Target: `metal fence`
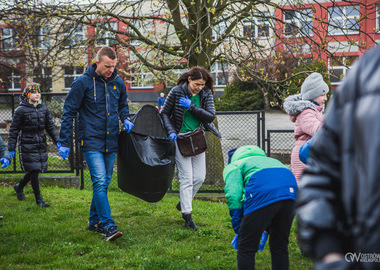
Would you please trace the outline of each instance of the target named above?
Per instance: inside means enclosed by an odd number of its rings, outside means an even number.
[[[222,134],[223,138],[219,139],[209,132],[206,132],[207,136],[208,146],[206,153],[206,179],[199,192],[208,193],[214,193],[223,192],[224,185],[222,171],[228,160],[227,154],[229,150],[236,148],[240,146],[250,144],[257,145],[265,150],[268,156],[274,157],[286,164],[290,164],[290,154],[295,142],[293,135],[293,130],[269,130],[265,133],[265,111],[247,111],[245,112],[217,112],[214,123]],[[74,132],[73,138],[73,142],[68,160],[62,160],[56,148],[48,135],[48,169],[47,174],[63,174],[80,176],[81,182],[81,188],[90,189],[92,185],[89,172],[86,165],[77,143]],[[19,102],[19,94],[0,94],[0,133],[6,144],[8,140],[9,127],[15,110],[18,106]],[[44,93],[41,98],[51,112],[53,119],[58,131],[61,119],[65,93],[60,94]],[[0,174],[9,174],[22,173],[18,158],[18,151],[16,151],[16,157],[10,166],[4,169],[0,170]],[[169,192],[179,192],[179,184],[176,174],[171,185]],[[110,190],[118,190],[117,185],[117,168],[115,164],[115,171],[110,186]],[[74,125],[74,131],[77,121],[75,118]]]
[[[286,165],[290,165],[290,160],[291,152],[295,144],[294,131],[292,130],[267,130],[267,135],[265,139],[266,143],[266,150],[267,156],[275,158],[279,160]]]
[[[7,144],[10,125],[14,112],[19,105],[20,94],[0,94],[0,133],[3,139]],[[49,157],[48,160],[48,171],[45,173],[73,173],[76,168],[74,154],[78,151],[71,151],[69,160],[62,160],[59,155],[56,147],[49,136],[47,136],[48,150]],[[43,101],[47,106],[51,112],[58,133],[59,131],[59,126],[62,113],[62,106],[66,94],[55,94],[45,93],[41,96]],[[23,172],[20,165],[18,155],[18,149],[16,149],[16,155],[11,165],[4,169],[0,170],[0,174],[21,173]]]
[[[200,193],[204,192],[211,193],[223,192],[224,185],[223,176],[223,169],[228,160],[227,155],[228,151],[232,149],[237,148],[243,145],[250,144],[261,146],[264,133],[263,132],[263,118],[264,112],[256,111],[247,111],[243,112],[217,112],[214,123],[222,135],[222,139],[219,139],[208,131],[207,133],[208,148],[206,152],[206,178],[204,183],[199,190]],[[178,192],[179,188],[179,185],[177,177],[175,177],[169,192]]]

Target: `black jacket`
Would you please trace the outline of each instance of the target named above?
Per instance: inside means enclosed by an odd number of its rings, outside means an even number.
[[[161,112],[165,127],[167,131],[168,135],[174,132],[174,133],[178,134],[182,127],[185,109],[185,108],[179,105],[179,98],[187,96],[190,98],[191,94],[187,87],[187,83],[181,85],[175,86],[169,93],[166,100]],[[204,88],[199,93],[200,97],[200,101],[201,107],[197,107],[193,102],[188,110],[188,111],[200,119],[202,123],[206,130],[211,131],[215,135],[221,138],[221,135],[212,122],[215,117],[215,111],[213,98],[212,93],[210,89]]]
[[[20,161],[23,171],[28,171],[37,170],[43,173],[47,168],[47,161],[48,157],[46,140],[46,136],[44,132],[45,129],[56,145],[59,139],[58,133],[55,128],[50,112],[45,104],[41,103],[35,107],[22,97],[21,96],[20,106],[15,111],[10,128],[8,142],[8,151],[15,151],[17,142],[18,139],[19,143],[18,148],[19,151]]]
[[[301,249],[315,258],[321,258],[329,252],[353,253],[357,255],[365,253],[380,253],[380,116],[380,46],[364,55],[356,66],[351,69],[341,86],[335,91],[333,99],[329,105],[324,124],[314,138],[312,143],[307,167],[304,172],[299,190],[298,204],[299,240]],[[379,269],[379,263],[364,263],[353,265],[353,269]]]

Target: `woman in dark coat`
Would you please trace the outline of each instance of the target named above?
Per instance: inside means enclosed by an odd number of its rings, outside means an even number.
[[[42,103],[40,90],[38,84],[32,83],[26,87],[20,99],[20,105],[15,111],[10,128],[8,142],[8,149],[12,159],[15,155],[17,140],[19,141],[18,147],[21,167],[26,173],[22,180],[14,186],[18,200],[25,200],[23,189],[30,180],[35,196],[37,205],[44,207],[50,206],[43,199],[40,193],[38,177],[39,172],[44,172],[47,168],[47,161],[48,157],[46,140],[45,129],[59,149],[59,135],[55,128],[50,112],[45,104]]]
[[[193,131],[201,127],[211,132],[219,138],[221,135],[212,122],[215,117],[215,112],[213,98],[213,79],[209,73],[204,69],[200,67],[194,67],[182,74],[178,80],[177,85],[169,93],[161,112],[165,128],[170,138],[177,141],[177,134],[180,135]],[[192,156],[183,156],[180,149],[178,142],[176,142],[176,152],[175,156],[180,186],[180,203],[177,204],[177,209],[182,212],[182,216],[185,221],[186,228],[197,230],[197,227],[192,218],[192,201],[204,181],[206,174],[206,165],[205,152]]]

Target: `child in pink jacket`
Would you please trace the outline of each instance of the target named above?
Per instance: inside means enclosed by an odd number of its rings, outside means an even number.
[[[296,140],[296,144],[292,151],[291,158],[291,169],[296,178],[298,184],[299,184],[300,178],[306,165],[299,160],[299,153],[300,147],[316,133],[318,129],[322,126],[324,117],[322,112],[324,108],[324,104],[327,99],[326,95],[329,91],[329,86],[325,83],[321,74],[314,72],[306,78],[301,87],[301,94],[292,95],[286,98],[283,106],[286,113],[289,114],[291,121],[295,123],[294,136]]]

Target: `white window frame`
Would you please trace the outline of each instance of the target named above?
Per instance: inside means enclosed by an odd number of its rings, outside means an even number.
[[[97,46],[103,47],[104,46],[113,46],[117,43],[116,38],[116,33],[113,32],[108,30],[100,29],[101,33],[97,33],[97,40],[96,42]],[[102,23],[107,25],[107,28],[111,27],[110,28],[116,31],[118,28],[118,24],[116,21],[113,21],[109,22],[102,22]],[[100,43],[99,41],[104,39],[104,43]],[[97,31],[98,31],[97,27],[96,30]]]
[[[141,34],[147,36],[149,31],[152,30],[153,26],[152,21],[150,20],[143,21],[139,20],[131,20],[130,22],[137,28],[138,28]],[[131,39],[130,41],[130,45],[138,46],[142,44],[143,43],[139,40]],[[132,29],[130,31],[134,32]]]
[[[11,91],[21,91],[21,82],[20,82],[21,80],[21,75],[16,75],[14,70],[12,70],[10,78],[11,87],[6,90]],[[20,87],[18,88],[15,87],[17,80],[19,83]]]
[[[51,44],[50,43],[50,37],[49,37],[51,29],[49,26],[44,26],[39,28],[38,41],[38,45],[40,49],[47,49],[49,48]]]
[[[347,74],[347,72],[351,68],[343,65],[339,66],[331,66],[331,60],[329,57],[328,62],[328,67],[329,73],[332,74],[333,70],[342,70],[342,76],[338,82],[334,82],[331,80],[331,74],[330,76],[330,81],[332,86],[337,86],[341,84],[343,79]],[[346,57],[342,56],[342,61],[345,62],[348,57]],[[352,66],[353,62],[351,65]]]
[[[48,79],[50,79],[51,81],[51,88],[47,90],[51,91],[52,90],[52,67],[42,67],[41,70],[41,71],[43,78]],[[33,78],[34,80],[32,81],[37,82],[37,78],[33,73]],[[50,74],[46,74],[48,68],[50,68]]]
[[[243,35],[248,37],[248,39],[253,39],[251,38],[258,39],[268,39],[270,36],[270,22],[267,17],[266,18],[258,17],[258,15],[254,15],[253,17],[248,19],[248,18],[243,21]],[[245,35],[245,28],[248,27],[253,27],[253,33]],[[263,33],[261,32],[267,32],[267,35],[259,35],[259,33]],[[269,14],[265,13],[265,14],[267,14],[262,16],[269,16]],[[262,27],[268,28],[267,30]]]
[[[85,34],[87,26],[83,24],[77,24],[74,30],[73,29],[75,25],[71,24],[70,25],[66,25],[63,33],[63,37],[68,40],[69,44],[64,47],[75,47],[80,46],[79,47],[85,46],[86,35]],[[78,42],[80,42],[80,43],[78,46]]]
[[[376,5],[376,28],[375,32],[379,33],[380,31],[380,10],[378,5]]]
[[[153,73],[151,72],[134,72],[136,73],[131,73],[130,82],[131,89],[152,89],[154,88],[153,77]],[[148,80],[149,84],[143,84],[144,82],[148,77],[152,77],[149,79]],[[137,77],[138,79],[136,84],[136,80],[133,79]]]
[[[17,50],[16,43],[16,39],[17,39],[13,28],[9,27],[4,27],[1,32],[1,37],[2,43],[1,41],[2,50],[7,51]],[[7,35],[4,33],[6,29],[10,31],[10,34]],[[9,42],[9,47],[6,48],[5,43],[5,42]]]
[[[214,26],[212,29],[212,41],[216,41],[224,35],[228,27],[228,23],[225,18],[221,17],[220,20],[219,24],[215,25]]]
[[[228,63],[226,62],[222,63],[218,61],[211,66],[211,74],[214,79],[214,87],[226,87],[229,78]],[[224,75],[227,74],[226,82],[225,84],[221,84],[218,77],[219,73],[220,74]],[[225,65],[224,69],[224,73],[223,71],[223,67],[220,67],[224,65]]]
[[[285,21],[284,29],[284,33],[285,37],[300,37],[305,36],[304,32],[305,30],[305,23],[309,24],[310,25],[308,34],[306,32],[306,36],[309,37],[313,36],[313,9],[309,8],[305,9],[297,10],[285,10],[284,13],[284,23]],[[287,34],[286,31],[287,25],[292,25],[296,29],[304,29],[301,31],[297,31],[297,33],[295,34]],[[290,19],[286,17],[286,13],[290,13],[288,12],[294,12],[294,16]]]
[[[358,24],[359,29],[357,30],[352,30],[348,28],[345,27],[347,27],[347,23],[351,20],[356,20],[356,16],[359,20],[360,18],[360,14],[359,5],[354,5],[350,6],[336,6],[328,8],[329,18],[329,22],[328,33],[330,36],[339,35],[350,35],[359,34],[360,30],[360,25]],[[333,11],[335,9],[339,11],[342,10],[343,14],[340,16],[332,17]],[[332,26],[333,22],[333,20],[339,22],[341,21],[341,27],[336,28]],[[353,8],[352,12],[353,11],[357,11],[359,13],[356,15],[347,14],[349,8]],[[355,25],[358,23],[356,21]]]
[[[83,75],[83,67],[81,66],[65,66],[63,70],[64,70],[64,78],[73,78],[73,81],[77,78]],[[73,69],[73,73],[71,74],[66,74],[66,68],[71,68]],[[71,85],[68,87],[66,87],[66,84],[64,79],[64,89],[65,90],[69,90],[71,89]],[[81,73],[77,72],[77,68],[82,68],[82,72]]]

